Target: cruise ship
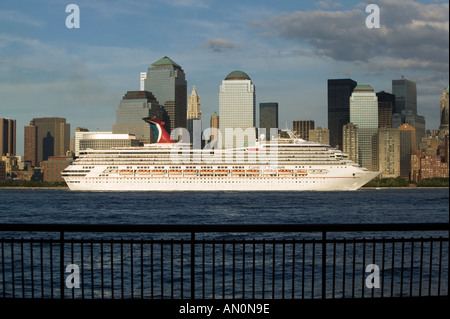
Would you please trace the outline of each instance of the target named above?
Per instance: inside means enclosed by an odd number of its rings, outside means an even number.
[[[369,171],[350,160],[346,154],[330,146],[298,139],[289,130],[289,138],[281,138],[271,141],[259,141],[255,145],[232,149],[195,149],[189,144],[172,141],[163,127],[164,123],[154,118],[145,118],[156,133],[157,142],[139,147],[125,147],[102,150],[83,150],[75,161],[65,169],[62,175],[70,190],[79,191],[344,191],[357,190],[382,172]]]

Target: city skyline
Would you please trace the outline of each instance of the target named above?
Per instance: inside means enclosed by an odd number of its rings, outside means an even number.
[[[448,2],[438,1],[431,4],[425,1],[400,1],[384,0],[376,2],[380,7],[381,29],[368,29],[365,25],[365,2],[335,1],[320,1],[308,3],[297,3],[289,1],[247,1],[243,4],[233,0],[224,5],[214,1],[177,0],[169,2],[160,0],[152,2],[99,2],[75,1],[80,9],[80,29],[67,29],[64,23],[67,15],[64,4],[48,1],[32,3],[21,1],[6,1],[0,13],[0,36],[2,44],[2,55],[0,61],[0,94],[2,98],[1,117],[17,119],[17,154],[23,154],[24,128],[35,117],[64,117],[71,123],[72,135],[75,127],[87,127],[92,131],[109,131],[115,121],[115,111],[124,92],[140,89],[139,74],[160,58],[168,56],[182,66],[185,73],[188,87],[196,86],[202,96],[203,128],[208,127],[210,116],[219,110],[219,84],[228,73],[238,69],[247,73],[257,88],[256,104],[274,101],[279,103],[279,127],[291,126],[292,120],[314,120],[317,126],[327,127],[327,79],[352,78],[357,82],[370,84],[376,92],[384,91],[392,93],[391,81],[403,77],[417,83],[418,99],[418,113],[426,118],[427,129],[438,129],[439,122],[439,101],[443,88],[448,85]],[[308,24],[309,35],[303,31],[303,24]]]

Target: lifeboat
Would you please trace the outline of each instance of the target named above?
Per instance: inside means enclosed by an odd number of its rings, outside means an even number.
[[[163,170],[153,170],[152,173],[154,175],[161,175],[165,174],[165,171]]]
[[[280,170],[277,172],[281,175],[288,175],[292,174],[292,171],[290,170]]]
[[[298,169],[297,174],[307,174],[307,171],[303,170],[299,170]]]
[[[228,174],[228,171],[226,170],[216,170],[215,173],[217,175],[224,175]]]
[[[121,170],[120,173],[120,175],[132,175],[133,173],[133,171],[131,170]]]
[[[150,174],[150,171],[148,170],[139,170],[138,169],[137,174],[142,175],[146,175]]]
[[[187,176],[185,175],[192,176],[197,175],[197,171],[195,170],[184,170],[184,175]]]
[[[211,170],[201,170],[201,175],[208,175],[213,174],[213,171]]]
[[[247,174],[256,175],[254,174],[258,174],[261,172],[258,170],[247,170]]]
[[[170,170],[169,173],[171,175],[181,175],[182,173],[182,171],[180,170]]]

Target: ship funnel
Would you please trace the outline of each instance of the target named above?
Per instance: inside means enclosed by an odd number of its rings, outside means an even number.
[[[146,117],[148,118],[143,118],[143,120],[149,123],[155,134],[157,138],[157,143],[175,143],[170,137],[169,133],[165,130],[164,125],[165,123],[160,121],[155,117]]]

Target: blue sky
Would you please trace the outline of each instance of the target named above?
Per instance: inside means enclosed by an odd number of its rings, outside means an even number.
[[[448,85],[449,61],[449,1],[388,0],[354,1],[230,0],[226,1],[210,0],[97,0],[93,1],[79,0],[60,1],[56,0],[0,0],[0,117],[8,117],[17,120],[17,154],[23,154],[23,128],[34,117],[65,116],[73,131],[77,126],[110,131],[115,120],[115,112],[122,97],[128,91],[139,90],[139,73],[147,70],[150,64],[167,55],[183,67],[188,83],[188,94],[195,84],[200,97],[204,128],[208,127],[210,115],[219,110],[219,86],[228,73],[235,70],[245,71],[251,77],[256,89],[257,106],[262,102],[278,102],[280,109],[280,127],[292,126],[292,120],[314,120],[317,126],[327,127],[327,79],[349,77],[361,84],[370,84],[377,91],[391,91],[391,81],[403,76],[418,83],[418,113],[426,117],[427,129],[437,129],[439,125],[439,100],[442,89]],[[365,25],[367,3],[376,3],[380,8],[380,29],[368,29]],[[80,29],[66,29],[66,6],[72,2],[80,7]]]

